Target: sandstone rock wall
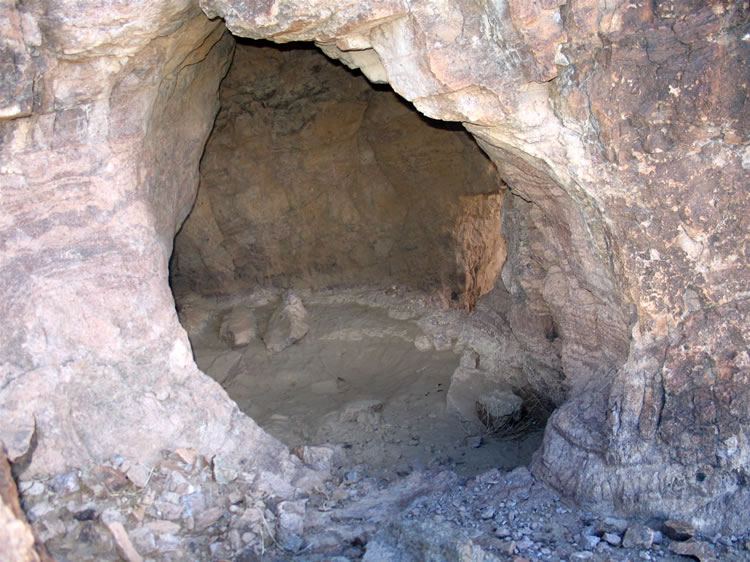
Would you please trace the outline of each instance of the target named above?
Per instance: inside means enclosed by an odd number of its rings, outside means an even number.
[[[260,43],[240,43],[220,91],[221,109],[202,159],[200,189],[194,209],[176,239],[172,283],[177,291],[182,287],[205,293],[231,294],[264,284],[285,287],[359,284],[402,285],[442,291],[449,299],[452,293],[472,307],[478,297],[492,288],[506,255],[499,220],[504,188],[493,165],[462,127],[425,119],[390,91],[374,89],[367,81],[328,59],[316,47],[279,49]]]

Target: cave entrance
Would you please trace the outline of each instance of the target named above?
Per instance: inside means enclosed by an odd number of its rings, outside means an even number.
[[[221,108],[201,162],[201,181],[194,208],[176,238],[169,276],[182,322],[188,332],[198,367],[218,381],[244,412],[288,446],[333,443],[347,450],[348,463],[394,473],[437,464],[470,474],[491,467],[511,468],[527,463],[540,442],[542,425],[520,420],[522,397],[455,381],[454,374],[472,367],[470,309],[494,286],[506,256],[501,230],[501,207],[506,190],[494,166],[460,125],[425,119],[387,87],[371,85],[364,77],[325,57],[316,47],[281,46],[239,39],[230,69],[220,88]]]

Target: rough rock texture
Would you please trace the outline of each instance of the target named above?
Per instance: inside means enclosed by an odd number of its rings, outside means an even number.
[[[283,296],[282,301],[271,317],[263,335],[263,341],[266,347],[270,352],[277,353],[297,342],[307,334],[309,327],[307,320],[307,312],[302,301],[292,290]]]
[[[21,508],[18,496],[18,492],[4,448],[0,442],[0,552],[5,560],[9,560],[29,562],[47,562],[51,560],[45,547],[37,541],[31,529]]]
[[[416,288],[441,290],[449,297],[453,291],[470,306],[495,283],[506,254],[499,221],[504,188],[493,165],[461,126],[425,119],[391,91],[374,89],[364,78],[331,61],[314,47],[277,49],[261,43],[240,43],[220,91],[221,109],[201,163],[201,182],[195,206],[176,239],[172,280],[176,291],[186,288],[203,293],[233,294],[261,285],[321,287],[350,284],[406,285]]]
[[[565,494],[596,510],[682,518],[704,532],[747,529],[750,403],[750,271],[749,240],[750,100],[750,8],[747,2],[551,0],[341,2],[202,0],[201,6],[239,35],[283,41],[312,40],[377,81],[385,81],[429,117],[463,122],[493,160],[513,195],[505,198],[504,224],[510,255],[491,301],[507,308],[491,310],[495,334],[509,333],[528,358],[523,369],[566,378],[567,400],[552,417],[534,472]],[[166,446],[191,443],[204,455],[227,454],[227,475],[244,457],[247,470],[269,470],[290,478],[300,467],[233,406],[219,386],[198,373],[173,308],[166,277],[172,237],[195,199],[198,160],[217,107],[217,87],[232,50],[218,20],[208,21],[191,2],[4,2],[0,4],[3,22],[0,92],[0,389],[0,437],[18,423],[37,426],[37,443],[23,476],[53,472],[119,452],[143,459]]]
[[[552,419],[535,470],[562,491],[595,508],[626,513],[676,514],[705,529],[746,527],[748,445],[747,432],[750,392],[747,315],[750,274],[747,257],[749,138],[748,4],[724,2],[597,2],[593,0],[537,2],[389,2],[351,5],[335,1],[311,9],[307,3],[246,4],[225,0],[200,2],[209,15],[223,15],[231,31],[243,36],[270,37],[277,41],[314,40],[352,66],[361,63],[373,77],[387,80],[395,90],[428,116],[463,121],[494,161],[514,196],[507,210],[515,239],[499,290],[510,293],[509,322],[530,357],[541,350],[541,367],[564,372],[569,398]]]
[[[31,454],[17,466],[23,478],[58,472],[118,454],[149,461],[167,446],[192,445],[209,458],[217,455],[229,466],[270,471],[291,479],[300,467],[284,449],[241,413],[218,385],[195,368],[186,334],[179,325],[167,280],[167,264],[175,231],[190,209],[197,187],[199,158],[218,108],[217,88],[230,60],[234,42],[219,23],[209,21],[192,2],[174,1],[151,6],[135,2],[108,6],[63,2],[1,3],[11,30],[2,39],[13,54],[13,73],[3,70],[0,94],[5,121],[0,121],[0,317],[0,440],[14,435],[19,427],[37,428]]]

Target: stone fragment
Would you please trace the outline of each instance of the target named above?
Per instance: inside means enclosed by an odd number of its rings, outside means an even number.
[[[523,400],[513,392],[507,391],[495,391],[488,396],[481,396],[475,404],[477,416],[490,433],[496,433],[512,427],[512,424],[520,419]]]
[[[43,483],[37,480],[32,481],[21,482],[18,487],[21,493],[26,496],[37,496],[41,494],[45,491],[45,487]]]
[[[425,352],[429,351],[433,349],[433,344],[429,337],[425,335],[415,337],[414,344],[417,350],[421,352]]]
[[[598,536],[590,534],[583,534],[582,537],[582,546],[588,550],[592,550],[598,545],[601,540]]]
[[[212,459],[212,470],[215,481],[220,484],[225,485],[230,483],[237,479],[239,474],[237,470],[231,468],[223,457],[217,456]]]
[[[42,542],[37,542],[22,510],[18,496],[18,492],[2,442],[0,444],[0,558],[7,560],[15,560],[33,562],[52,562]]]
[[[51,489],[58,495],[63,497],[76,492],[80,491],[80,479],[77,472],[70,472],[56,476],[51,479],[48,484]]]
[[[303,535],[304,529],[304,519],[307,500],[295,500],[293,501],[283,501],[278,504],[278,510],[279,528],[289,533],[299,535]]]
[[[2,436],[2,441],[0,444],[0,449],[4,445],[7,458],[10,463],[21,463],[26,460],[26,456],[29,451],[36,432],[36,421],[33,415],[23,411],[14,415],[10,415],[4,412],[0,419],[0,436]]]
[[[134,547],[139,554],[146,555],[151,553],[156,549],[157,543],[153,531],[147,527],[143,526],[135,529],[130,532],[129,535]]]
[[[149,529],[156,534],[177,534],[181,528],[179,524],[172,521],[164,520],[154,520],[147,523],[145,527]]]
[[[511,531],[506,527],[499,527],[495,529],[494,534],[499,538],[505,538],[511,536]]]
[[[687,540],[695,535],[695,528],[689,523],[682,521],[669,519],[665,521],[663,525],[663,533],[669,538],[676,541],[683,541]]]
[[[157,510],[159,516],[169,520],[176,520],[181,518],[183,511],[183,507],[180,505],[172,502],[161,500],[156,500],[153,504],[153,508]]]
[[[305,446],[294,449],[292,452],[301,459],[304,464],[317,471],[331,471],[335,462],[341,462],[342,458],[341,451],[328,446]]]
[[[130,480],[119,470],[110,466],[104,465],[98,465],[89,470],[89,478],[96,484],[103,485],[108,492],[117,492],[125,488],[130,484]]]
[[[258,336],[256,319],[253,310],[246,306],[237,306],[224,316],[220,328],[220,337],[231,347],[236,348],[246,346]]]
[[[105,524],[115,540],[116,545],[119,552],[128,562],[143,562],[142,556],[137,552],[130,539],[122,523],[118,521],[112,521]]]
[[[452,349],[453,345],[452,339],[449,335],[445,334],[436,334],[433,338],[433,345],[436,351],[447,351]]]
[[[626,519],[615,517],[606,517],[606,518],[599,520],[596,525],[596,534],[601,535],[605,533],[613,533],[621,536],[627,530],[629,523]]]
[[[683,542],[679,541],[671,543],[669,547],[672,552],[685,556],[688,556],[696,559],[700,562],[714,562],[719,561],[712,546],[705,542],[691,538]]]
[[[459,366],[453,373],[446,398],[448,407],[457,412],[462,419],[474,423],[480,428],[484,427],[478,413],[477,403],[482,400],[485,405],[479,410],[484,411],[496,409],[499,417],[510,414],[511,416],[521,408],[522,400],[513,393],[509,385],[492,379],[489,373],[476,369]],[[484,417],[489,421],[489,417]]]
[[[621,543],[621,538],[619,534],[613,533],[603,533],[602,539],[612,546],[619,546]]]
[[[152,471],[150,468],[140,463],[136,462],[129,467],[125,474],[130,481],[138,488],[144,488],[148,484],[151,477]]]
[[[196,462],[197,458],[197,453],[195,449],[189,448],[177,448],[174,452],[184,463],[188,465],[192,465]]]
[[[493,518],[496,512],[496,508],[492,505],[488,505],[483,508],[482,509],[479,513],[479,517],[482,519],[489,519]]]
[[[225,511],[222,507],[217,506],[199,512],[194,515],[195,521],[195,530],[201,531],[214,524],[224,515]]]
[[[368,399],[364,399],[348,403],[343,409],[339,417],[339,421],[344,422],[356,422],[363,425],[377,425],[381,419],[381,413],[384,407],[384,403],[380,400]]]
[[[622,541],[623,547],[628,548],[650,548],[654,542],[654,531],[649,527],[641,523],[632,523],[627,529]]]
[[[280,305],[274,312],[263,335],[263,340],[267,349],[273,353],[278,353],[297,342],[307,334],[309,327],[306,320],[307,312],[300,298],[292,291],[288,291],[284,296]]]

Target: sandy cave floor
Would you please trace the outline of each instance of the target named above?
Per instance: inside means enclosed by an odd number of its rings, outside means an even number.
[[[627,520],[580,510],[534,477],[525,466],[541,440],[541,427],[513,440],[482,435],[481,428],[459,421],[446,407],[445,397],[453,369],[465,359],[476,327],[467,312],[448,309],[428,295],[366,290],[299,292],[307,311],[308,333],[297,343],[273,355],[258,337],[234,350],[219,333],[229,311],[249,311],[262,331],[280,301],[280,292],[261,291],[228,299],[190,297],[180,298],[180,319],[190,335],[198,365],[222,384],[244,410],[300,457],[317,481],[306,491],[280,486],[264,477],[227,479],[215,465],[192,449],[165,451],[151,466],[117,455],[101,464],[39,480],[22,481],[19,487],[23,507],[37,536],[58,562],[117,561],[350,562],[419,562],[423,560],[503,561],[656,560],[750,560],[750,536],[700,536],[683,523]]]
[[[504,438],[487,434],[482,427],[463,421],[445,406],[451,375],[458,365],[462,348],[460,337],[467,316],[465,312],[447,309],[423,294],[396,295],[374,290],[338,291],[300,292],[307,311],[308,332],[300,341],[278,353],[268,351],[260,337],[280,298],[270,291],[221,300],[192,297],[182,300],[181,317],[187,328],[199,368],[220,382],[240,408],[271,434],[291,448],[307,445],[332,444],[343,447],[348,465],[387,480],[424,468],[448,468],[465,477],[493,468],[508,470],[528,463],[541,442],[543,428],[536,427],[520,437]],[[236,306],[249,307],[255,315],[259,335],[246,346],[233,349],[219,335],[222,318]]]

